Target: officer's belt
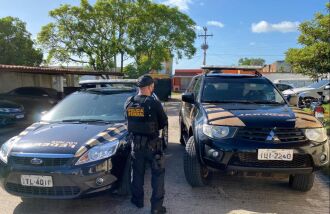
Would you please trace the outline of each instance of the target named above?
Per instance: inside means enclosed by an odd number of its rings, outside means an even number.
[[[152,147],[157,147],[158,140],[159,140],[157,136],[156,135],[154,136],[138,135],[133,135],[133,142],[134,144],[138,144],[142,147],[147,147],[145,146]]]

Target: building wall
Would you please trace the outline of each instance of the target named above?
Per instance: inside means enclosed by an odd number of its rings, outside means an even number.
[[[292,70],[290,65],[284,61],[275,61],[275,62],[269,65],[266,65],[262,70],[262,72],[269,72],[273,73],[271,72],[284,73],[292,73]]]
[[[263,73],[261,74],[270,80],[275,83],[280,83],[291,84],[295,87],[303,87],[308,85],[314,82],[310,77],[301,74],[291,73]]]
[[[0,93],[4,93],[12,90],[19,87],[29,86],[44,87],[53,88],[59,91],[63,91],[63,78],[60,76],[47,75],[37,74],[30,74],[11,72],[0,72]]]

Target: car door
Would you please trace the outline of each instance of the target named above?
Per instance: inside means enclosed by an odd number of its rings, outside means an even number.
[[[324,102],[329,102],[330,100],[330,83],[328,84],[323,88],[323,92]]]
[[[185,102],[182,101],[181,113],[181,117],[182,121],[187,128],[188,120],[188,112],[190,107],[189,103]],[[197,78],[193,78],[190,83],[186,91],[184,92],[187,93],[192,93],[193,91],[193,89],[195,85]]]
[[[184,116],[183,116],[186,127],[191,127],[192,123],[193,116],[193,112],[195,109],[195,104],[185,102],[183,103],[184,107]],[[198,96],[201,82],[201,78],[200,76],[193,78],[193,83],[189,89],[188,93],[193,93],[195,101],[196,101]]]

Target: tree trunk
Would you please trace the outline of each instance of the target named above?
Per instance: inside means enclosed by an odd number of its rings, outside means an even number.
[[[116,60],[117,55],[114,55],[114,72],[116,72],[117,68],[117,58]]]
[[[123,72],[123,66],[124,56],[124,52],[121,52],[121,69],[120,70],[122,74]]]

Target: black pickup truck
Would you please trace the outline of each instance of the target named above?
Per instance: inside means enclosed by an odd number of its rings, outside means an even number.
[[[186,146],[184,157],[184,170],[186,179],[191,186],[202,186],[206,184],[213,170],[223,170],[233,172],[244,172],[263,174],[284,174],[289,175],[289,183],[292,188],[306,192],[312,188],[316,171],[329,163],[329,147],[326,132],[321,123],[313,116],[306,113],[299,109],[290,107],[285,99],[272,83],[256,71],[247,69],[243,74],[223,73],[231,68],[210,67],[206,73],[193,78],[187,91],[182,96],[182,105],[179,117],[181,132],[180,142]]]

